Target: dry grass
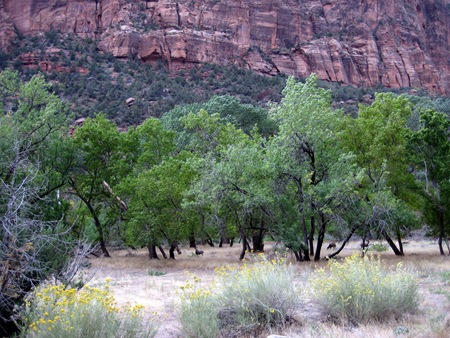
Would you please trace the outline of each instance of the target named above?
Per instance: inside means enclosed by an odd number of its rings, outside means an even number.
[[[91,259],[92,268],[96,273],[90,284],[96,286],[104,284],[107,277],[111,277],[110,288],[119,304],[136,303],[144,305],[148,315],[156,313],[162,324],[156,338],[181,338],[181,325],[178,319],[180,287],[187,279],[186,271],[197,275],[206,286],[214,279],[214,269],[226,265],[241,265],[238,259],[241,246],[219,248],[203,246],[204,256],[196,256],[193,249],[183,247],[181,255],[177,255],[175,260],[149,260],[145,249],[133,251],[129,250],[112,251],[112,259]],[[321,314],[316,305],[307,300],[301,306],[295,314],[294,324],[283,332],[277,332],[292,337],[413,337],[442,338],[450,336],[450,257],[439,256],[436,243],[426,240],[421,241],[411,241],[404,246],[405,256],[401,258],[396,257],[389,251],[381,253],[382,259],[387,266],[394,266],[401,260],[405,266],[417,271],[420,282],[421,303],[417,314],[407,316],[397,321],[392,321],[382,324],[372,324],[355,327],[344,326],[331,322]],[[310,273],[318,266],[324,266],[327,262],[296,263],[289,257],[295,266],[297,272],[296,283],[300,289],[305,283]],[[355,241],[344,249],[341,256],[348,256],[359,249],[359,241]],[[148,270],[164,272],[162,276],[149,276]],[[266,252],[270,252],[272,246],[270,242],[266,247]],[[247,255],[248,260],[252,260],[251,256]],[[260,337],[269,335],[264,333]]]

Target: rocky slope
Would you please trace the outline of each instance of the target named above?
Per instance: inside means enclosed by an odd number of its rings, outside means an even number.
[[[390,88],[409,87],[425,88],[432,93],[450,95],[450,61],[448,50],[450,43],[450,0],[401,0],[395,1],[373,0],[198,0],[38,0],[0,0],[0,49],[7,50],[11,41],[17,34],[35,35],[52,29],[98,39],[101,51],[111,52],[118,58],[136,57],[148,62],[164,59],[172,69],[187,68],[202,62],[215,63],[225,65],[234,64],[263,73],[271,74],[284,73],[304,77],[313,72],[317,73],[320,79],[368,87],[383,85]]]

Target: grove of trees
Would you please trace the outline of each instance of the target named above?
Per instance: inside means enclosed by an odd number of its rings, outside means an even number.
[[[39,74],[24,83],[16,72],[3,71],[0,75],[0,315],[6,321],[31,288],[51,276],[64,276],[64,268],[80,241],[99,245],[104,256],[109,257],[108,244],[135,247],[147,246],[150,259],[158,258],[158,249],[165,258],[164,244],[169,246],[169,257],[173,259],[178,243],[241,243],[241,260],[248,250],[264,251],[264,239],[273,239],[293,251],[298,261],[320,260],[323,256],[322,247],[325,238],[336,238],[343,243],[332,256],[338,254],[353,235],[385,239],[396,255],[403,255],[402,237],[426,223],[432,235],[437,237],[440,254],[450,254],[447,239],[450,235],[450,117],[438,111],[419,109],[420,119],[414,120],[418,108],[405,97],[387,93],[378,94],[371,105],[360,106],[356,118],[332,108],[330,91],[318,87],[315,74],[302,82],[288,78],[280,103],[274,103],[268,111],[243,103],[229,96],[216,96],[206,103],[177,107],[163,115],[161,119],[151,118],[125,132],[119,132],[117,125],[100,112],[69,135],[69,106],[53,93],[51,87]]]

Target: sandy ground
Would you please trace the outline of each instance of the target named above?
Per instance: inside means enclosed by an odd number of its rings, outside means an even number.
[[[178,315],[180,292],[180,288],[189,278],[190,273],[202,279],[202,284],[207,285],[214,279],[214,268],[226,265],[238,265],[242,263],[238,261],[240,246],[217,248],[219,247],[201,247],[205,252],[203,256],[196,256],[193,249],[183,247],[181,255],[177,255],[175,260],[149,260],[145,249],[139,250],[123,250],[111,251],[112,259],[90,259],[91,267],[87,273],[94,274],[89,284],[93,286],[105,286],[107,277],[111,280],[108,284],[117,301],[120,305],[131,304],[141,304],[145,306],[145,316],[156,320],[161,323],[156,338],[172,338],[183,337]],[[423,299],[420,311],[422,315],[428,315],[432,318],[450,314],[450,285],[441,283],[435,272],[450,271],[450,258],[439,256],[436,243],[428,240],[416,241],[410,240],[404,247],[405,257],[401,260],[405,266],[409,266],[419,272],[420,280],[420,290]],[[322,320],[320,312],[311,302],[305,301],[298,310],[298,322],[314,322]],[[298,273],[298,283],[303,284],[315,266],[327,264],[322,261],[317,263],[294,263]],[[308,337],[307,329],[299,327],[286,332],[291,337]],[[381,254],[388,265],[396,265],[400,260],[389,251]],[[359,249],[359,241],[355,241],[345,248],[340,256],[347,256]],[[358,332],[350,333],[346,331],[337,336],[356,337],[363,336],[367,337],[369,333],[362,330],[359,336]],[[266,245],[266,253],[270,253],[273,243]],[[149,272],[160,272],[165,274],[158,276],[150,275]]]

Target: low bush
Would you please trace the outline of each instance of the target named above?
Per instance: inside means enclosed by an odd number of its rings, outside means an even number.
[[[75,338],[82,337],[102,338],[107,337],[155,337],[157,330],[157,326],[153,321],[143,320],[142,312],[143,306],[138,305],[122,307],[118,307],[107,286],[103,289],[93,288],[87,286],[80,290],[72,289],[67,289],[62,285],[48,286],[37,290],[27,302],[23,311],[24,325],[21,333],[22,337],[50,338],[55,337]]]
[[[381,243],[376,243],[372,245],[369,248],[370,251],[383,252],[387,251],[388,249],[386,245]]]
[[[264,329],[270,331],[281,328],[285,326],[298,302],[298,298],[293,286],[294,274],[293,269],[283,261],[277,260],[269,261],[261,259],[253,264],[244,264],[241,268],[223,267],[216,270],[217,280],[209,289],[197,287],[198,283],[188,283],[183,286],[181,320],[185,333],[190,337],[216,337],[221,335],[220,330],[230,335],[243,335],[256,332]]]
[[[381,260],[370,255],[363,258],[356,254],[345,259],[342,263],[335,261],[330,261],[328,269],[319,269],[311,276],[309,281],[313,296],[322,307],[327,314],[334,318],[348,321],[352,323],[366,323],[372,321],[383,321],[393,317],[399,317],[406,313],[412,313],[417,310],[419,299],[417,281],[415,275],[406,269],[399,263],[396,268],[391,270],[383,269]]]
[[[181,314],[180,318],[185,336],[192,338],[206,338],[217,337],[219,332],[218,309],[217,299],[211,291],[210,287],[203,287],[200,278],[192,276],[193,282],[187,281],[181,288],[182,292],[181,299]]]

